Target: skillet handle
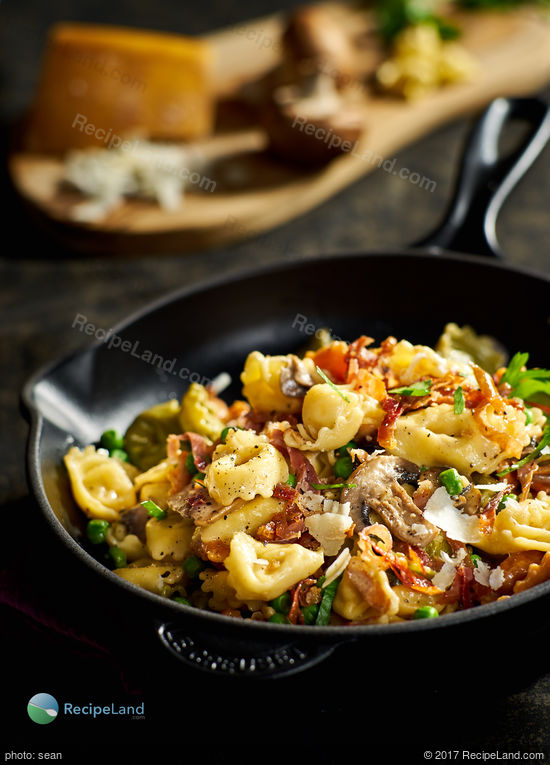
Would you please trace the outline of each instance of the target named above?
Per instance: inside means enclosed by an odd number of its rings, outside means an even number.
[[[169,624],[163,623],[158,625],[158,634],[162,643],[171,653],[185,664],[213,675],[232,677],[280,678],[296,674],[316,665],[329,657],[339,644],[335,642],[328,644],[319,643],[303,644],[291,641],[274,645],[274,641],[264,644],[246,640],[238,640],[222,635],[190,635],[186,629],[174,623]]]
[[[508,195],[542,151],[550,138],[550,107],[543,100],[536,98],[498,98],[492,102],[475,124],[465,144],[460,171],[452,200],[443,221],[433,233],[413,244],[412,248],[422,248],[434,251],[449,250],[477,255],[502,256],[495,229],[497,216]],[[500,157],[499,142],[506,128],[514,121],[524,122],[528,127],[527,133],[518,146],[508,156]]]

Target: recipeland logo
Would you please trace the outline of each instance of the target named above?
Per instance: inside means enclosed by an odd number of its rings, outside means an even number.
[[[28,715],[35,723],[42,724],[47,724],[56,719],[59,711],[59,706],[57,700],[49,694],[45,693],[38,693],[31,698],[28,703],[27,708]]]
[[[27,710],[30,719],[40,725],[51,723],[60,715],[67,717],[89,717],[126,716],[135,719],[144,719],[145,706],[143,702],[135,705],[122,705],[112,702],[108,704],[98,704],[94,703],[76,704],[69,702],[63,702],[61,706],[52,695],[45,693],[37,693],[28,701]]]

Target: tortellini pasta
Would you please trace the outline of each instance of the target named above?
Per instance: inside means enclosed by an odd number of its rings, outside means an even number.
[[[134,482],[134,486],[139,494],[140,501],[149,500],[153,501],[162,508],[166,507],[171,488],[170,475],[173,467],[168,460],[164,460],[145,472],[137,476]]]
[[[209,393],[205,387],[197,383],[192,383],[183,397],[179,416],[182,433],[188,431],[197,433],[215,441],[225,426],[223,418],[227,416],[228,410],[223,401]]]
[[[166,457],[166,439],[169,434],[179,431],[179,425],[178,418],[180,407],[177,400],[173,399],[153,406],[138,415],[127,430],[124,439],[124,447],[132,463],[142,470],[147,470]]]
[[[321,383],[311,387],[304,398],[302,412],[303,425],[305,430],[305,435],[301,438],[291,431],[287,431],[285,435],[285,442],[290,446],[305,450],[314,450],[327,451],[340,448],[354,438],[363,421],[363,413],[360,396],[342,387],[342,391],[326,383]]]
[[[245,503],[202,528],[200,532],[200,539],[204,544],[216,540],[226,541],[231,539],[236,532],[243,531],[249,534],[254,534],[260,526],[270,521],[273,516],[285,508],[285,503],[272,497],[259,497]]]
[[[439,404],[411,412],[399,417],[395,425],[393,444],[387,451],[419,465],[448,466],[455,467],[459,472],[469,474],[473,472],[490,473],[507,457],[518,457],[518,453],[509,453],[483,435],[470,409],[465,408],[462,413],[456,414],[451,404]],[[522,412],[510,406],[506,406],[506,418],[498,418],[500,428],[511,436],[521,439],[522,445],[527,445],[529,439],[524,426],[525,417]]]
[[[401,384],[406,385],[426,376],[442,377],[451,369],[451,363],[428,346],[413,345],[408,341],[402,340],[396,344],[387,360],[387,366]]]
[[[377,563],[365,561],[355,555],[350,561],[339,585],[333,605],[334,611],[342,617],[351,621],[360,621],[376,615],[394,616],[399,610],[399,599],[390,586],[386,572]],[[356,580],[363,583],[361,587],[356,586]]]
[[[204,482],[211,497],[221,504],[227,506],[237,499],[252,500],[255,496],[272,497],[274,487],[279,483],[287,481],[289,474],[287,463],[281,453],[270,443],[266,436],[256,434],[252,431],[240,430],[233,430],[228,433],[225,444],[220,444],[216,447],[211,464],[207,466]]]
[[[167,517],[162,519],[152,518],[147,522],[145,529],[147,547],[153,560],[162,560],[168,556],[174,561],[181,561],[188,555],[194,530],[193,524],[188,520],[175,513],[170,513]]]
[[[254,599],[245,599],[237,597],[235,590],[228,582],[229,575],[229,571],[207,571],[200,575],[203,582],[200,589],[204,592],[211,594],[208,604],[210,608],[219,612],[231,609],[239,609],[244,606],[251,611],[257,611],[266,606],[262,600]]]
[[[539,492],[536,498],[527,499],[519,502],[511,498],[507,499],[505,506],[496,516],[492,533],[481,536],[481,541],[476,542],[476,546],[491,554],[503,554],[525,550],[536,550],[544,552],[550,552],[550,496],[544,492]]]
[[[280,379],[282,369],[288,364],[289,360],[288,356],[266,356],[256,350],[247,357],[241,377],[243,385],[243,394],[254,409],[267,412],[273,411],[290,413],[300,411],[302,404],[302,399],[284,395],[281,390]],[[310,359],[304,359],[304,363],[313,364]]]
[[[136,503],[136,494],[132,478],[138,471],[130,465],[96,450],[94,446],[90,445],[81,450],[73,446],[65,456],[64,460],[70,479],[73,495],[78,505],[89,517],[112,521],[118,520],[120,510],[130,507]]]
[[[147,549],[141,540],[134,534],[126,532],[126,526],[122,523],[115,523],[111,525],[106,534],[106,541],[111,546],[116,546],[124,552],[128,561],[135,561],[147,555]]]
[[[136,564],[131,566],[115,569],[114,573],[129,582],[156,594],[161,594],[164,588],[167,586],[175,585],[181,581],[183,577],[183,571],[181,566],[151,564],[142,566]]]
[[[279,596],[295,584],[314,573],[323,564],[324,558],[322,550],[314,551],[296,544],[262,544],[243,532],[237,532],[231,540],[230,553],[224,562],[229,575],[227,581],[235,590],[238,597],[246,600],[256,598],[268,601]]]

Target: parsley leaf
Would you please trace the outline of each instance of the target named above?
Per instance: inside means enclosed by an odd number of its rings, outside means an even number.
[[[458,415],[463,413],[465,406],[465,401],[462,386],[458,386],[454,394],[454,413]]]
[[[407,396],[423,396],[429,394],[432,384],[432,380],[424,380],[413,383],[409,386],[405,386],[392,389],[388,391],[391,394]]]
[[[547,426],[544,430],[542,437],[535,449],[526,456],[502,471],[495,473],[499,478],[522,467],[537,458],[544,448],[550,444],[550,426]]]
[[[530,354],[517,352],[512,358],[500,382],[509,384],[512,390],[510,395],[523,399],[524,401],[531,400],[536,396],[541,394],[550,396],[550,370],[541,368],[525,369]]]

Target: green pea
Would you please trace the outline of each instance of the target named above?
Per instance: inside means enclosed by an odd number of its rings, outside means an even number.
[[[284,592],[279,596],[270,601],[269,604],[277,612],[281,614],[288,614],[290,610],[291,604],[291,598],[289,592]]]
[[[288,624],[290,623],[289,617],[285,615],[280,613],[275,613],[270,617],[268,621],[273,623]]]
[[[336,461],[333,469],[336,476],[346,479],[350,476],[353,471],[353,461],[350,455],[348,454],[345,456],[339,457]]]
[[[307,606],[302,609],[302,615],[303,613],[305,623],[309,625],[314,623],[315,625],[319,610],[319,604],[312,604]]]
[[[124,449],[124,438],[115,429],[110,429],[103,432],[100,438],[100,446],[110,452],[115,449]]]
[[[446,489],[449,495],[454,496],[459,495],[464,489],[462,481],[458,473],[455,468],[449,468],[449,469],[442,471],[439,475],[440,482]]]
[[[182,567],[185,573],[191,578],[196,578],[201,571],[205,568],[205,563],[198,556],[192,555],[183,560]]]
[[[290,487],[295,488],[296,486],[297,479],[295,474],[290,473],[288,478],[287,483]]]
[[[191,605],[190,601],[186,598],[178,596],[174,596],[172,599],[173,601],[183,605],[191,606]]]
[[[242,430],[244,429],[238,426],[226,426],[221,432],[220,437],[220,442],[225,444],[227,436],[231,430]]]
[[[432,606],[422,606],[415,611],[412,616],[413,619],[418,619],[435,618],[439,616],[437,609]]]
[[[109,527],[109,523],[107,521],[98,519],[93,519],[88,522],[86,530],[88,539],[94,544],[99,544],[105,542],[106,538],[106,533]]]
[[[125,552],[120,547],[114,546],[109,548],[109,555],[113,563],[115,568],[121,568],[127,566],[127,557]]]
[[[128,462],[129,458],[127,452],[122,449],[114,448],[116,449],[111,450],[110,453],[110,457],[117,458],[121,460],[121,461]]]

